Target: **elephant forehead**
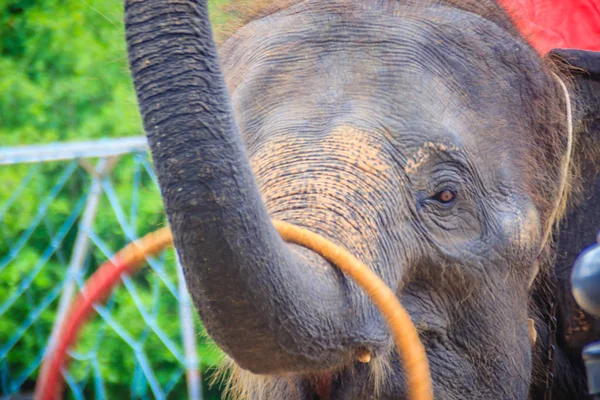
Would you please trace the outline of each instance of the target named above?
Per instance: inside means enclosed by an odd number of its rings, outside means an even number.
[[[248,33],[244,31],[224,48],[224,67],[237,118],[251,152],[254,146],[290,146],[289,138],[275,145],[272,139],[258,136],[282,132],[295,141],[310,141],[310,147],[331,155],[332,147],[368,171],[373,169],[379,173],[390,165],[407,165],[404,173],[420,173],[428,162],[435,160],[434,154],[460,155],[442,137],[464,146],[473,165],[489,174],[501,167],[497,155],[501,153],[515,160],[526,160],[529,147],[526,132],[531,129],[526,97],[514,90],[521,87],[520,74],[499,63],[489,63],[482,60],[494,60],[496,50],[481,42],[481,35],[474,35],[482,19],[471,15],[463,22],[471,28],[458,32],[451,24],[431,25],[419,18],[383,15],[328,19],[320,14],[308,20],[267,19],[256,23]],[[371,139],[381,136],[386,133],[399,145],[396,163],[384,162],[386,156],[395,152]],[[438,17],[442,20],[468,17],[444,10]],[[504,37],[498,46],[511,46]],[[493,28],[489,35],[502,35]],[[456,37],[458,41],[448,41],[448,36]],[[353,121],[342,126],[337,121]]]

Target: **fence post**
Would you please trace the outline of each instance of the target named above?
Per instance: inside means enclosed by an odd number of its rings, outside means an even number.
[[[82,219],[79,225],[72,256],[69,265],[65,285],[60,298],[55,321],[45,354],[49,354],[54,347],[60,333],[60,330],[66,317],[76,290],[76,277],[82,269],[89,246],[89,237],[88,233],[94,221],[98,206],[102,189],[101,182],[103,175],[110,171],[118,161],[118,157],[100,158],[95,168],[91,168],[87,162],[81,162],[82,166],[92,175],[92,179],[88,196]]]
[[[189,397],[191,400],[202,400],[202,391],[200,365],[197,354],[196,335],[194,329],[191,300],[186,286],[181,264],[178,255],[175,249],[178,282],[179,306],[180,317],[182,328],[182,336],[186,361],[186,375]]]

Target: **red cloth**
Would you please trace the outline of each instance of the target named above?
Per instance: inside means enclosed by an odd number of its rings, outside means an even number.
[[[574,48],[578,49],[600,51],[600,0],[499,0],[499,2],[510,14],[521,32],[538,52],[543,55],[553,48]]]

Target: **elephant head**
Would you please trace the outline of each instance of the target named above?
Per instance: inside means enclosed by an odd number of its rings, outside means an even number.
[[[302,247],[284,243],[270,221],[273,217],[313,230],[349,250],[370,267],[397,293],[416,325],[428,353],[437,399],[522,399],[528,396],[538,364],[532,344],[529,319],[536,317],[535,276],[545,276],[551,264],[548,233],[560,212],[567,173],[586,152],[570,132],[564,83],[572,85],[551,60],[542,60],[518,33],[503,10],[492,1],[330,0],[288,1],[280,8],[265,4],[254,17],[227,40],[217,54],[204,0],[126,0],[126,32],[131,69],[165,207],[189,290],[208,333],[239,367],[237,389],[245,398],[312,399],[397,399],[406,396],[401,366],[382,317],[356,285],[318,255]],[[357,358],[368,351],[372,361],[364,365]],[[544,319],[535,324],[543,336]]]

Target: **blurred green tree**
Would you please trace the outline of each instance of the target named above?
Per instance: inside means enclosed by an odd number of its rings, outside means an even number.
[[[11,146],[143,135],[137,103],[128,69],[123,22],[122,0],[0,0],[0,146]],[[49,207],[47,215],[12,263],[0,272],[0,304],[8,299],[48,246],[48,238],[68,216],[77,200],[89,185],[89,176],[78,168]],[[11,246],[26,230],[38,210],[40,199],[48,192],[64,169],[64,162],[39,166],[34,179],[0,220],[0,260],[9,253]],[[113,331],[101,327],[102,320],[95,318],[84,330],[89,333],[104,329],[100,359],[100,372],[108,398],[135,397],[149,392],[144,383],[137,392],[133,390],[132,371],[137,365],[133,351],[122,351],[124,344]],[[0,347],[7,341],[31,310],[31,305],[43,297],[64,275],[77,229],[76,221],[59,250],[52,256],[25,293],[0,318]],[[56,300],[40,317],[0,364],[18,370],[32,364],[44,345],[52,326],[56,305]],[[178,317],[176,298],[163,295],[165,290],[154,292],[156,277],[147,270],[134,278],[141,299],[151,303],[156,293],[160,294],[156,321],[170,338],[179,339],[179,326],[171,322]],[[160,197],[152,181],[146,177],[142,181],[136,233],[143,234],[165,222]],[[145,335],[146,325],[129,322],[140,321],[139,313],[126,291],[120,289],[113,298],[112,316],[135,336]],[[108,201],[102,198],[94,231],[114,249],[124,245],[125,240]],[[159,367],[155,372],[162,382],[178,363],[155,335],[149,335],[143,346],[152,364]],[[120,162],[112,177],[112,182],[125,210],[131,206],[131,183],[134,167],[133,156]],[[0,167],[0,210],[29,171],[29,166]],[[84,394],[93,394],[91,363],[85,361],[76,361],[71,369],[74,379],[88,379]],[[220,355],[208,341],[199,338],[199,347],[203,368],[208,369],[217,364]],[[228,18],[219,8],[229,0],[209,1],[213,22],[218,25]],[[77,350],[84,353],[96,345],[95,335],[83,334]],[[88,276],[106,257],[97,249],[91,249]],[[183,377],[170,395],[180,399],[186,388]],[[219,389],[206,389],[207,398],[219,398]],[[175,281],[175,271],[171,257],[169,276]],[[31,387],[37,371],[25,385]]]

